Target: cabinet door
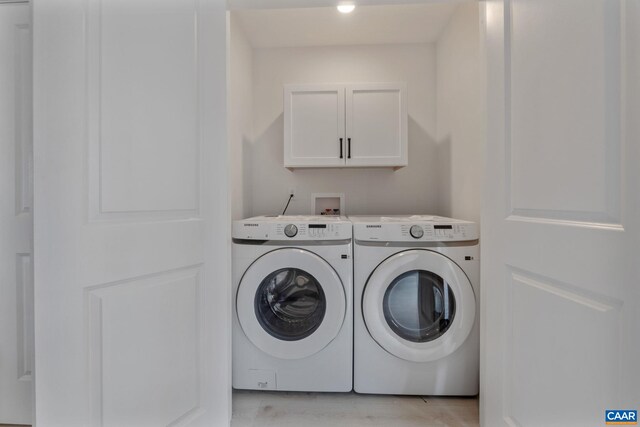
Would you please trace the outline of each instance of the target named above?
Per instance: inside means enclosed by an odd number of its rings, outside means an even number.
[[[313,85],[286,85],[284,92],[284,114],[285,118],[284,141],[284,167],[321,167],[344,166],[346,153],[344,104],[345,91],[343,85]]]
[[[407,166],[407,122],[406,85],[401,83],[390,84],[369,84],[349,85],[346,89],[346,124],[347,128],[346,161],[347,166]]]

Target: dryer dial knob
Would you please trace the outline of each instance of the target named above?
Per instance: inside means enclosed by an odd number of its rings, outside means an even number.
[[[422,227],[418,225],[414,225],[410,228],[410,232],[411,236],[417,239],[423,237],[424,233],[424,231]]]
[[[284,232],[287,237],[291,238],[297,235],[298,231],[298,229],[296,225],[292,224],[288,224],[284,229]]]

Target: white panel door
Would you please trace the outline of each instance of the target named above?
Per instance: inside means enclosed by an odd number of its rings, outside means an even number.
[[[346,158],[346,166],[406,166],[408,153],[407,94],[406,84],[370,84],[348,85],[346,91],[346,135],[347,139]]]
[[[640,264],[637,259],[640,252],[640,126],[640,4],[635,0],[486,0],[483,14],[488,77],[487,104],[488,128],[484,206],[482,216],[482,326],[481,417],[484,426],[568,426],[605,425],[605,409],[637,409],[640,401]]]
[[[226,13],[225,0],[34,0],[34,41],[35,272],[36,420],[37,426],[153,426],[168,425],[227,426],[230,418],[230,254],[226,132]]]
[[[32,209],[32,147],[31,116],[31,40],[30,9],[27,3],[0,4],[0,424],[30,424],[32,417],[33,335],[33,262],[32,239],[33,220]]]
[[[313,85],[285,85],[284,94],[284,167],[322,167],[343,166],[345,162],[346,151],[344,110],[345,106],[345,96],[344,85],[323,85],[315,84]]]

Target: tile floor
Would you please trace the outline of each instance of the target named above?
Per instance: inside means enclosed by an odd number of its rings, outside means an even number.
[[[232,427],[382,427],[464,427],[479,426],[478,403],[477,398],[455,398],[404,396],[361,395],[353,393],[304,393],[233,391],[233,412]]]

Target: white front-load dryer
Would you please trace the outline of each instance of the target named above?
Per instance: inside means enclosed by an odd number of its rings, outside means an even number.
[[[281,216],[277,217],[256,217],[233,222],[233,326],[232,381],[235,389],[344,392],[352,389],[353,312],[352,307],[352,225],[345,217],[313,216]]]
[[[427,216],[350,217],[353,223],[354,245],[354,391],[362,393],[429,395],[477,395],[479,386],[479,251],[477,227],[474,223],[441,217]]]

